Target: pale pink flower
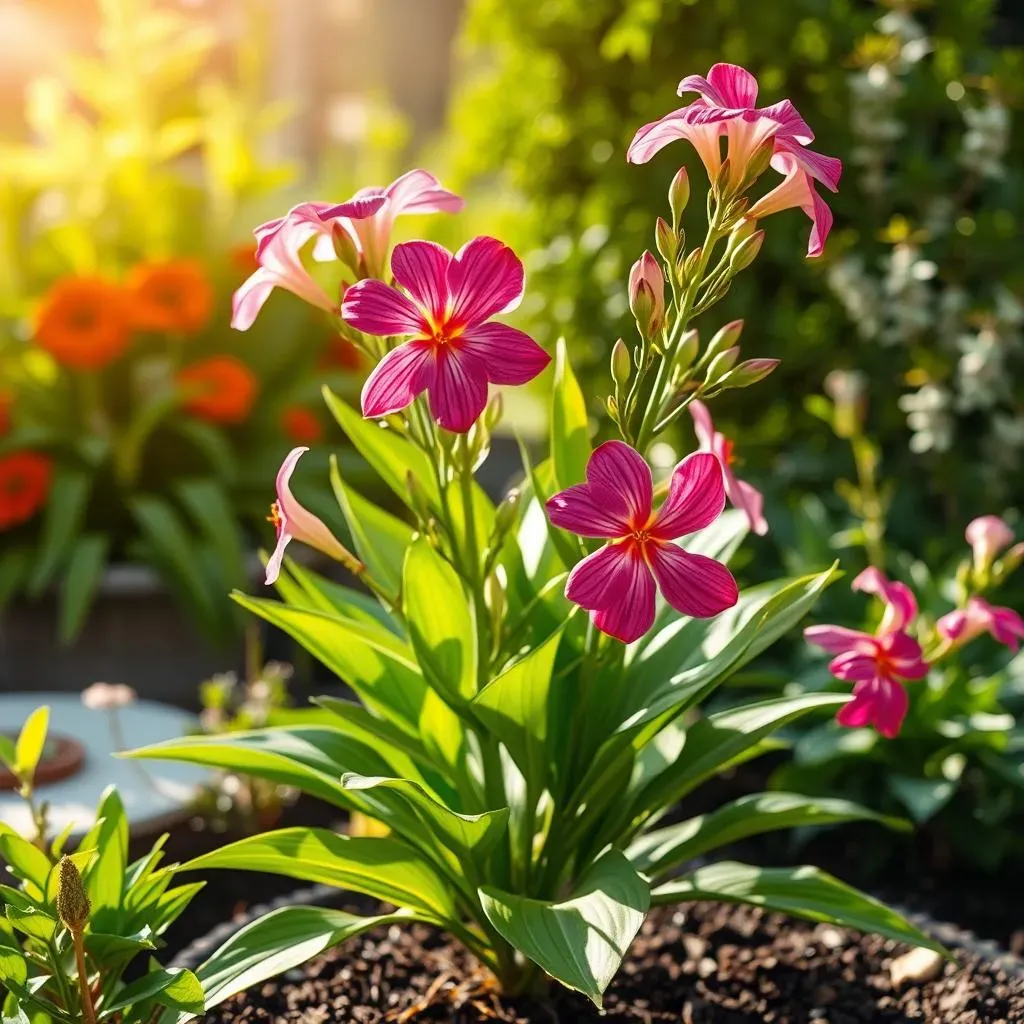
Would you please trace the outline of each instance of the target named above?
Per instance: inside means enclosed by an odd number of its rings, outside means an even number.
[[[402,214],[457,213],[465,206],[463,199],[442,187],[438,179],[425,170],[417,169],[404,174],[384,189],[373,187],[362,189],[353,197],[353,201],[380,201],[380,205],[368,217],[354,218],[344,210],[346,204],[325,209],[321,215],[324,219],[344,218],[343,223],[353,236],[365,263],[367,276],[383,278],[386,267],[387,254],[395,219]]]
[[[733,470],[735,458],[733,441],[715,430],[709,410],[704,403],[696,400],[689,403],[696,434],[702,450],[714,453],[722,464],[725,492],[731,504],[745,513],[751,529],[755,534],[763,536],[768,532],[768,524],[763,514],[763,494],[748,483],[737,478]]]
[[[275,287],[284,288],[315,307],[337,314],[339,305],[313,277],[303,264],[302,251],[313,239],[330,241],[331,223],[323,219],[326,203],[305,203],[293,208],[285,217],[265,223],[255,230],[257,241],[256,257],[259,267],[236,291],[233,297],[232,327],[241,331],[248,330]],[[343,205],[348,217],[369,216],[383,205],[384,199],[355,200]]]
[[[708,526],[720,515],[726,502],[719,459],[709,453],[693,453],[679,463],[672,474],[667,497],[656,513],[653,509],[653,482],[649,466],[638,452],[621,441],[609,441],[594,450],[586,470],[587,482],[570,487],[549,499],[546,506],[551,523],[581,536],[608,539],[609,543],[578,563],[569,574],[565,597],[589,611],[596,628],[629,644],[648,632],[654,622],[656,588],[670,605],[684,615],[703,618],[713,617],[738,602],[736,581],[725,566],[709,557],[688,552],[672,541]]]
[[[115,710],[133,704],[137,698],[136,690],[125,684],[110,684],[103,682],[96,682],[82,691],[81,696],[82,705],[91,710]]]
[[[748,173],[751,160],[763,145],[771,144],[773,153],[772,166],[787,179],[764,199],[757,216],[796,206],[806,211],[813,223],[808,255],[819,255],[831,224],[831,214],[814,189],[813,180],[836,192],[842,168],[840,160],[820,154],[808,148],[815,135],[788,99],[760,109],[756,106],[758,87],[755,77],[743,68],[728,64],[716,64],[706,76],[689,76],[680,83],[678,93],[697,92],[700,96],[688,105],[640,128],[629,147],[627,158],[632,163],[645,163],[672,141],[683,138],[694,145],[713,182],[723,166],[718,138],[727,136],[731,183],[737,187]]]
[[[323,521],[304,507],[293,495],[290,488],[290,479],[301,456],[308,451],[308,447],[296,447],[288,454],[281,466],[276,478],[276,500],[271,507],[270,519],[276,530],[276,546],[267,564],[265,583],[269,585],[274,583],[278,578],[287,546],[293,539],[301,542],[340,562],[353,573],[362,572],[363,566],[337,539]]]
[[[649,322],[641,325],[648,337],[658,333],[665,324],[665,282],[662,270],[658,262],[649,251],[645,250],[640,259],[635,262],[631,268],[628,281],[628,290],[631,308],[634,308],[642,286],[648,292],[652,308]]]
[[[965,531],[965,538],[972,548],[975,569],[982,572],[989,567],[996,556],[1014,541],[1014,533],[1001,518],[993,515],[986,515],[974,519],[968,525]]]
[[[937,630],[942,637],[956,646],[961,646],[987,632],[997,641],[1015,652],[1019,650],[1021,641],[1024,637],[1024,619],[1015,611],[1009,608],[994,606],[979,596],[974,596],[969,599],[965,608],[950,612],[938,619]]]
[[[862,571],[851,583],[852,590],[873,595],[883,601],[885,608],[882,619],[876,631],[878,635],[905,630],[911,625],[918,613],[918,605],[914,594],[907,585],[899,581],[890,581],[880,570],[872,566]]]
[[[341,313],[350,326],[373,336],[409,336],[410,340],[386,354],[367,380],[362,392],[362,410],[365,417],[383,417],[406,407],[426,390],[432,414],[443,428],[456,432],[468,431],[487,403],[488,383],[522,385],[544,370],[551,358],[532,338],[515,328],[489,321],[492,316],[516,308],[524,290],[524,266],[512,250],[498,240],[483,236],[471,240],[454,255],[438,244],[418,240],[396,246],[391,260],[392,273],[402,292],[374,279],[360,281],[346,290]]]
[[[842,725],[854,728],[871,724],[884,736],[892,738],[898,734],[910,703],[903,682],[925,678],[929,669],[918,641],[904,631],[917,615],[917,601],[904,583],[891,581],[877,568],[870,567],[858,575],[851,585],[853,590],[876,595],[885,603],[886,609],[875,635],[835,625],[812,626],[804,630],[805,640],[837,656],[829,663],[829,672],[838,679],[854,683],[853,700],[839,711],[835,719]]]

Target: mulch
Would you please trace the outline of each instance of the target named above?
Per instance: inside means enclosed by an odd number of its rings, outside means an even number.
[[[968,950],[957,950],[957,963],[945,963],[935,981],[892,983],[890,966],[906,947],[830,926],[809,924],[753,908],[706,903],[652,911],[606,997],[602,1015],[585,998],[554,985],[546,1003],[502,1000],[472,957],[444,935],[421,926],[383,928],[333,950],[278,979],[236,996],[206,1016],[206,1024],[322,1024],[353,1021],[357,1024],[410,1024],[414,1022],[525,1024],[586,1024],[597,1021],[688,1024],[973,1024],[1020,1024],[1024,1019],[1024,976]]]

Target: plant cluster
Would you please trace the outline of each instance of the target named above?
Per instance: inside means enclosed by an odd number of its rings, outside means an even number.
[[[523,483],[495,506],[475,480],[503,411],[488,385],[522,386],[546,371],[551,356],[533,337],[497,318],[517,307],[526,290],[523,264],[511,248],[493,237],[474,237],[455,252],[422,240],[390,246],[389,196],[364,192],[337,206],[308,203],[257,229],[259,268],[235,296],[236,325],[248,328],[272,285],[292,291],[323,310],[374,364],[356,409],[325,388],[325,401],[350,441],[407,510],[400,518],[366,499],[334,462],[330,478],[354,551],[293,494],[291,482],[305,449],[297,446],[279,469],[272,516],[277,542],[265,565],[281,601],[237,595],[238,604],[283,630],[351,687],[358,701],[323,697],[314,702],[331,717],[170,741],[134,752],[137,757],[178,759],[287,784],[378,824],[352,837],[317,828],[287,828],[245,838],[192,860],[182,870],[256,869],[363,893],[396,909],[365,919],[315,907],[286,908],[250,926],[247,941],[278,942],[273,958],[250,967],[249,983],[383,922],[424,921],[463,941],[507,993],[540,993],[551,978],[599,1002],[650,906],[699,899],[747,902],[936,947],[896,912],[813,867],[765,869],[712,856],[737,839],[795,825],[887,820],[852,802],[778,793],[755,794],[673,824],[666,817],[679,800],[718,774],[774,748],[776,731],[816,710],[855,707],[861,698],[829,693],[771,697],[710,714],[700,708],[724,682],[798,624],[835,575],[833,569],[741,588],[727,564],[748,533],[769,528],[757,490],[737,476],[731,441],[714,428],[708,405],[724,392],[752,387],[775,368],[775,358],[740,358],[740,323],[728,323],[703,343],[696,327],[756,259],[774,213],[798,206],[810,218],[810,251],[823,244],[832,218],[818,188],[836,189],[840,162],[811,149],[814,134],[789,99],[759,107],[757,81],[741,67],[722,64],[680,83],[692,102],[637,131],[628,156],[636,164],[678,138],[693,144],[708,172],[707,201],[695,200],[688,173],[673,177],[667,218],[654,224],[656,250],[637,259],[626,288],[636,332],[614,346],[606,408],[616,438],[594,447],[586,402],[562,341],[554,349],[549,452],[540,460],[523,448]],[[664,473],[654,474],[648,456],[664,431],[692,419],[701,445]],[[404,198],[422,211],[450,210],[460,201],[423,170],[400,178]],[[352,586],[329,580],[286,556],[295,541],[333,558],[355,578]],[[682,217],[690,207],[706,208],[702,242],[683,232]]]
[[[233,243],[240,212],[288,181],[293,169],[259,160],[256,149],[283,114],[260,100],[263,60],[254,4],[251,38],[234,49],[230,78],[215,69],[215,37],[204,21],[146,0],[105,0],[100,4],[99,53],[70,59],[63,76],[30,82],[24,119],[33,141],[0,146],[5,176],[0,218],[0,607],[17,597],[37,598],[59,585],[59,638],[67,643],[80,631],[106,567],[115,561],[151,565],[212,640],[224,641],[239,629],[238,618],[212,596],[249,579],[246,558],[264,512],[254,482],[293,444],[321,441],[327,426],[312,400],[325,373],[340,389],[351,388],[361,359],[353,347],[301,314],[264,322],[259,337],[242,347],[229,330],[227,297],[255,265],[254,246]]]

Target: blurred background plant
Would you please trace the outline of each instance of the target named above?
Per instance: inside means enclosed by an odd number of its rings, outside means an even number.
[[[847,168],[834,206],[837,227],[823,258],[796,269],[790,257],[806,229],[798,216],[768,235],[756,274],[736,284],[718,315],[746,318],[749,352],[783,359],[765,390],[771,398],[754,406],[739,397],[721,403],[722,430],[744,439],[748,478],[768,493],[768,515],[782,549],[794,538],[780,513],[802,495],[829,491],[840,451],[833,437],[792,399],[818,391],[831,368],[855,369],[867,375],[876,416],[874,436],[889,476],[906,483],[888,526],[901,545],[919,556],[936,549],[949,556],[968,518],[1022,500],[1017,467],[1024,445],[1023,394],[1013,381],[1021,360],[1022,280],[1017,257],[1022,195],[1021,134],[1015,130],[1022,94],[1024,8],[990,0],[802,0],[753,5],[744,0],[469,0],[460,47],[466,75],[453,100],[447,146],[453,188],[463,190],[484,226],[527,253],[530,285],[522,313],[525,327],[546,343],[564,332],[577,362],[602,373],[615,339],[629,327],[623,281],[631,262],[654,243],[646,228],[661,199],[652,182],[685,155],[691,175],[703,173],[694,155],[674,146],[646,167],[627,167],[624,152],[635,128],[672,108],[674,87],[683,75],[723,60],[742,64],[758,75],[764,103],[787,96],[818,130],[817,149],[843,156]]]
[[[228,49],[202,12],[146,0],[101,0],[95,51],[69,54],[60,74],[37,77],[27,85],[22,140],[0,144],[0,600],[39,596],[59,581],[61,596],[59,635],[67,643],[80,631],[107,564],[129,561],[154,567],[209,639],[222,644],[237,634],[239,622],[222,595],[252,578],[251,550],[266,538],[267,487],[286,449],[323,440],[328,430],[318,396],[324,382],[351,394],[358,385],[359,355],[291,296],[275,296],[253,334],[230,331],[230,294],[254,267],[251,228],[267,210],[280,213],[301,168],[295,162],[265,156],[268,137],[286,121],[287,104],[265,102],[269,27],[266,3],[246,2],[244,28]],[[372,123],[366,158],[348,160],[343,174],[326,162],[333,194],[387,164],[405,135],[401,121],[384,110]]]

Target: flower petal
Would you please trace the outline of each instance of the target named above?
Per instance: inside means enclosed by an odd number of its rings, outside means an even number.
[[[402,214],[423,214],[441,212],[457,213],[464,207],[464,199],[442,187],[437,178],[426,170],[415,169],[404,174],[394,181],[384,192],[389,200],[393,217]]]
[[[421,308],[430,313],[436,323],[440,324],[445,317],[448,295],[447,272],[452,259],[451,253],[441,245],[426,241],[411,241],[396,246],[391,256],[391,269],[396,282],[404,288]]]
[[[762,493],[746,481],[740,480],[730,472],[726,471],[727,490],[729,499],[734,507],[744,512],[747,517],[751,529],[758,537],[768,534],[769,526],[763,512],[764,499]]]
[[[740,66],[728,63],[716,63],[707,74],[707,81],[719,99],[713,101],[724,107],[741,108],[753,108],[756,103],[758,92],[757,80],[750,72]]]
[[[622,517],[625,522],[638,528],[646,526],[651,514],[653,495],[653,482],[650,468],[640,453],[624,442],[615,440],[601,444],[592,454],[586,469],[587,481],[593,492],[596,501],[610,512]]]
[[[775,150],[776,156],[789,155],[799,167],[812,178],[822,183],[832,192],[837,192],[843,164],[839,159],[818,153],[788,139],[776,136]]]
[[[735,605],[738,599],[738,590],[736,582],[729,570],[721,563],[709,557],[685,551],[676,544],[654,544],[649,551],[650,564],[659,587],[667,602],[682,614],[697,618],[710,618]]]
[[[776,103],[757,110],[757,114],[775,121],[780,125],[776,137],[794,140],[801,145],[806,145],[814,141],[814,133],[793,105],[790,100],[785,99]]]
[[[525,277],[522,263],[512,249],[495,238],[480,236],[465,244],[455,256],[448,270],[448,284],[451,307],[449,322],[455,326],[476,326],[495,314],[509,311],[517,306],[522,298]]]
[[[996,641],[1008,647],[1015,652],[1019,650],[1021,639],[1024,639],[1024,621],[1018,613],[1009,608],[1003,607],[991,607],[990,632]]]
[[[898,581],[891,581],[876,567],[870,566],[859,574],[851,584],[851,589],[876,596],[887,605],[878,631],[879,635],[902,631],[911,623],[918,613],[918,608],[915,596],[907,585]]]
[[[850,650],[836,656],[829,664],[829,671],[835,678],[845,681],[859,681],[873,678],[878,672],[878,663],[877,652],[868,653],[857,650]]]
[[[697,103],[673,112],[654,122],[649,123],[638,130],[627,151],[627,161],[634,164],[646,163],[671,142],[681,139],[688,140],[697,152],[709,175],[713,179],[717,176],[722,164],[720,137],[725,130],[725,126],[718,117],[712,123],[700,123],[693,120]]]
[[[721,463],[715,455],[707,452],[696,452],[688,456],[677,465],[672,474],[668,495],[658,512],[652,530],[655,536],[664,540],[672,540],[706,527],[720,515],[725,506],[725,490]]]
[[[333,205],[323,204],[310,204],[319,207],[318,218],[327,226],[332,219],[344,217],[356,221],[370,218],[380,211],[387,201],[387,196],[382,192],[372,189],[364,189],[348,200],[342,203]]]
[[[854,699],[837,713],[836,719],[842,726],[857,727],[873,724],[880,733],[890,739],[898,735],[909,704],[907,693],[902,686],[895,682],[876,677],[858,683],[854,688]]]
[[[807,642],[834,654],[838,654],[853,650],[866,651],[874,651],[875,639],[865,633],[837,625],[822,624],[805,628],[804,637]]]
[[[808,239],[807,256],[811,258],[816,258],[822,254],[833,224],[833,214],[825,201],[816,191],[812,190],[811,195],[811,205],[802,207],[811,220],[812,224]]]
[[[706,451],[712,451],[714,447],[715,430],[709,409],[704,403],[698,400],[690,402],[689,409],[693,420],[696,437],[702,449]]]
[[[376,417],[388,415],[406,407],[435,380],[436,364],[431,344],[414,341],[401,345],[387,354],[377,365],[364,384],[361,396],[363,417]]]
[[[632,642],[645,634],[653,624],[655,616],[655,584],[650,572],[633,543],[606,545],[577,564],[569,575],[565,592],[568,599],[593,613],[592,620],[598,629],[626,643]]]
[[[345,291],[341,311],[343,319],[351,326],[368,334],[380,336],[430,334],[429,327],[421,310],[417,308],[409,298],[379,280],[368,279],[356,282]]]
[[[262,307],[269,298],[275,286],[275,277],[267,268],[259,267],[235,292],[232,299],[232,311],[231,328],[240,331],[246,331],[252,326]]]
[[[896,675],[904,679],[922,679],[929,673],[929,666],[923,659],[923,652],[917,640],[902,631],[884,636],[881,642],[881,646]]]
[[[544,370],[550,361],[550,357],[530,336],[515,328],[494,322],[490,322],[467,329],[462,336],[463,343],[469,347],[474,355],[483,360],[489,381],[501,385],[521,385],[527,383]]]
[[[586,483],[570,487],[551,497],[546,504],[549,521],[554,525],[583,537],[600,538],[615,538],[623,536],[629,529],[629,523],[618,509],[610,508],[596,496],[600,493]]]
[[[435,376],[428,388],[431,412],[440,425],[451,432],[466,433],[486,407],[488,382],[484,363],[467,351],[456,351],[450,346],[444,346],[438,351]]]

